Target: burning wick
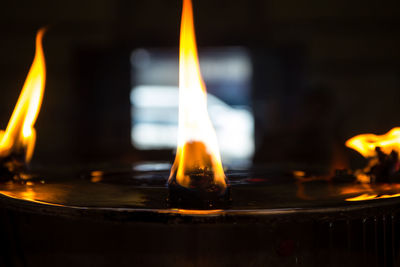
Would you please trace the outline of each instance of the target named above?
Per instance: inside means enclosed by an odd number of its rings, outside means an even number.
[[[42,39],[45,29],[43,28],[38,31],[36,38],[36,50],[34,59],[22,89],[20,96],[5,131],[0,131],[0,170],[8,171],[10,173],[17,171],[25,166],[29,163],[33,155],[36,138],[36,133],[34,127],[42,102],[44,92],[46,71],[45,68],[45,61],[42,46]]]
[[[207,106],[207,91],[203,80],[200,71],[194,27],[193,20],[193,12],[191,0],[184,0],[181,21],[180,44],[179,71],[179,121],[177,154],[173,165],[168,183],[170,191],[169,200],[172,205],[176,205],[180,208],[215,208],[229,199],[229,191],[222,165],[216,135],[208,115]]]
[[[398,154],[400,150],[400,128],[394,128],[385,134],[380,136],[372,134],[362,134],[354,137],[346,141],[346,146],[355,150],[368,160],[368,164],[364,169],[355,171],[355,175],[360,182],[365,183],[366,181],[365,177],[370,177],[369,182],[388,182],[392,178],[399,177],[400,175],[399,169],[400,165]]]

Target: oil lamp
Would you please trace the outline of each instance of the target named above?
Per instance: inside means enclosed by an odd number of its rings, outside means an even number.
[[[24,170],[32,155],[35,138],[34,124],[39,111],[44,89],[45,67],[41,41],[43,30],[38,32],[35,58],[16,107],[5,132],[0,135],[1,177],[7,178],[0,185],[0,234],[3,238],[0,253],[0,265],[5,266],[130,266],[134,265],[149,266],[325,266],[399,266],[400,249],[398,225],[400,221],[399,200],[400,183],[395,180],[398,169],[398,130],[394,129],[385,136],[364,135],[348,140],[347,145],[370,159],[369,164],[365,169],[354,172],[347,170],[333,175],[322,168],[307,168],[291,164],[241,170],[223,170],[214,130],[208,117],[205,86],[200,73],[194,30],[192,4],[190,0],[184,0],[181,27],[179,83],[179,127],[177,154],[171,169],[155,162],[130,166],[80,170],[53,168]]]

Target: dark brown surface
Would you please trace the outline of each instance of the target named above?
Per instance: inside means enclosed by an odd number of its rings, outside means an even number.
[[[168,193],[167,181],[169,174],[168,165],[153,171],[143,170],[144,164],[112,170],[105,170],[74,172],[70,171],[50,171],[43,173],[25,174],[18,180],[10,180],[0,184],[1,199],[7,205],[24,207],[33,211],[38,208],[43,211],[48,210],[59,211],[60,214],[80,212],[98,214],[102,212],[112,214],[118,218],[118,212],[123,216],[141,219],[141,213],[147,220],[153,216],[156,222],[161,217],[165,220],[170,215],[174,216],[178,215],[221,219],[238,216],[283,215],[302,213],[318,213],[334,214],[338,212],[354,213],[367,211],[371,208],[390,206],[395,206],[400,202],[400,198],[392,198],[350,202],[345,200],[364,194],[387,195],[400,193],[400,184],[395,182],[388,184],[361,184],[354,181],[346,182],[331,181],[328,175],[319,174],[315,171],[289,171],[278,168],[229,171],[225,172],[230,182],[230,204],[223,209],[214,207],[199,213],[195,210],[199,207],[186,205],[184,210],[179,210],[180,206],[175,206],[167,201]],[[300,173],[305,174],[300,178],[292,173]]]

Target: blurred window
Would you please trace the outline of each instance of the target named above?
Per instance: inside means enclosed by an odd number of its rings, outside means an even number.
[[[252,66],[250,56],[246,49],[238,47],[220,48],[206,49],[199,54],[201,70],[208,92],[208,111],[217,134],[222,158],[225,163],[238,162],[249,162],[254,152],[254,119],[251,109],[251,90]],[[176,149],[177,139],[178,115],[178,53],[163,49],[137,49],[131,54],[132,74],[132,87],[130,99],[132,106],[132,123],[131,136],[133,145],[137,148],[142,150],[155,149]]]

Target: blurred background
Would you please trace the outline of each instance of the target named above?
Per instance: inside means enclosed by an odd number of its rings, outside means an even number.
[[[333,164],[338,167],[359,156],[344,147],[345,140],[357,134],[369,132],[381,134],[400,124],[400,8],[397,0],[382,1],[334,0],[323,1],[265,0],[244,0],[228,1],[194,0],[195,23],[202,71],[208,88],[210,113],[219,137],[223,160],[228,164],[236,165],[296,162],[307,164]],[[172,161],[176,138],[177,110],[178,53],[181,1],[162,0],[32,1],[18,1],[4,0],[0,12],[1,41],[0,46],[0,128],[4,130],[16,102],[34,55],[34,37],[38,28],[47,25],[49,29],[44,40],[44,49],[47,63],[47,84],[43,104],[36,126],[38,137],[33,163],[42,164],[110,162],[132,162],[154,160]]]

